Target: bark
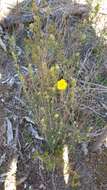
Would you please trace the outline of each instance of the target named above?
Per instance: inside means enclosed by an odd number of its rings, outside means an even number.
[[[30,23],[34,22],[34,17],[33,13],[29,12],[28,13],[24,13],[18,16],[19,15],[11,15],[5,18],[3,18],[5,19],[1,21],[1,25],[2,23],[4,27],[11,27],[13,25],[23,23],[23,24],[28,23]]]
[[[95,135],[94,140],[91,145],[91,151],[94,152],[98,152],[96,151],[101,150],[102,145],[105,144],[107,146],[105,143],[106,143],[107,139],[107,126],[105,126],[102,131],[99,135]]]

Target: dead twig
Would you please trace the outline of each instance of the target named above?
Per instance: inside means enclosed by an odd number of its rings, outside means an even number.
[[[10,27],[17,24],[21,23],[25,24],[26,23],[30,23],[34,22],[34,14],[31,12],[27,12],[25,13],[24,13],[18,16],[19,15],[10,15],[7,17],[6,17],[1,21],[0,22],[3,26],[5,28],[6,27]]]

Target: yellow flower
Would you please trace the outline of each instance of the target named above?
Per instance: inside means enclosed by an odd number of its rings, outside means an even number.
[[[57,64],[55,65],[50,68],[50,73],[53,77],[54,76],[58,73],[59,67]]]
[[[54,41],[55,40],[55,36],[52,34],[50,34],[50,39]]]
[[[55,74],[55,67],[53,65],[50,69],[50,74],[54,76]]]
[[[54,116],[54,117],[56,120],[59,116],[60,115],[56,113]]]
[[[74,91],[71,91],[71,94],[70,94],[73,99],[75,96],[75,95]]]
[[[58,90],[62,90],[62,91],[66,90],[66,89],[68,85],[66,80],[62,79],[58,81],[57,80],[56,87]]]

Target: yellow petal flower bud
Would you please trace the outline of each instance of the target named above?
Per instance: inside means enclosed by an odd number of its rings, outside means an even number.
[[[72,79],[71,83],[71,87],[75,88],[76,86],[76,80],[74,79]]]
[[[58,81],[57,80],[56,87],[57,89],[63,91],[65,91],[67,88],[68,84],[66,80],[62,79]]]

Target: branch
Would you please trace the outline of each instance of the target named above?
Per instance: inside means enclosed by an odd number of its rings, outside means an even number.
[[[34,17],[33,13],[29,12],[25,12],[27,13],[24,13],[20,15],[10,15],[6,17],[1,21],[0,22],[4,27],[9,27],[13,25],[21,23],[25,24],[26,23],[30,23],[34,22]]]
[[[95,152],[101,149],[101,148],[104,143],[105,141],[106,143],[107,135],[107,126],[105,126],[102,130],[102,131],[97,137],[95,133],[95,135],[94,139],[95,137],[95,139],[91,146],[91,151],[94,152]]]

